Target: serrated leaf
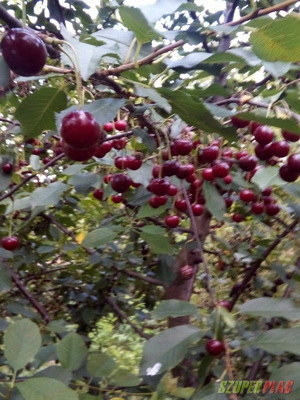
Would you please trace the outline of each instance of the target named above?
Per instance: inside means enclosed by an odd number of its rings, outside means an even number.
[[[134,33],[138,41],[143,44],[151,41],[152,40],[159,39],[160,35],[151,27],[141,11],[139,9],[132,7],[121,6],[119,9],[120,16],[124,25],[127,28]]]
[[[16,384],[17,389],[18,389],[24,398],[24,400],[78,400],[78,394],[74,391],[69,388],[61,382],[55,379],[49,378],[39,377],[37,378],[30,378],[20,383]]]
[[[131,170],[127,169],[127,172],[129,176],[135,183],[139,183],[146,187],[148,186],[150,181],[152,178],[152,170],[153,166],[149,163],[145,162],[147,163],[143,163],[141,167],[137,170]]]
[[[258,335],[255,339],[247,343],[247,344],[264,350],[272,354],[275,354],[283,352],[288,352],[292,354],[300,355],[300,349],[299,345],[300,337],[300,326],[295,328],[283,329],[273,329],[266,332]]]
[[[239,307],[240,313],[244,314],[257,317],[272,318],[277,317],[286,319],[292,321],[300,320],[300,308],[297,308],[290,299],[279,299],[264,297],[246,301],[244,304]]]
[[[223,198],[219,193],[217,189],[208,182],[204,180],[203,187],[203,191],[206,201],[206,206],[209,211],[215,218],[219,220],[223,220],[225,212],[225,203]]]
[[[156,90],[150,87],[146,87],[143,85],[136,83],[135,84],[135,92],[138,96],[142,97],[149,98],[155,102],[159,107],[163,108],[166,112],[170,113],[171,111],[171,107],[166,99],[159,94]]]
[[[202,336],[201,330],[191,325],[183,325],[181,326],[177,326],[166,330],[158,334],[146,342],[143,351],[143,356],[140,368],[140,375],[149,375],[151,376],[159,374],[174,367],[182,361],[189,347],[194,341],[199,340]]]
[[[279,18],[271,22],[271,23],[252,33],[250,38],[250,42],[256,55],[262,59],[273,62],[275,61],[296,62],[300,62],[300,47],[298,33],[300,30],[300,18],[289,15],[284,18]]]
[[[0,293],[3,292],[5,292],[11,289],[12,287],[12,282],[10,274],[6,266],[2,264],[2,266],[0,263]]]
[[[87,353],[87,349],[85,345],[84,341],[81,336],[74,332],[71,332],[66,336],[58,343],[56,351],[59,360],[63,368],[72,371],[78,369],[83,359]]]
[[[50,183],[47,187],[38,188],[32,192],[32,193],[30,197],[31,205],[33,207],[40,206],[55,205],[60,201],[61,197],[61,196],[69,187],[65,184],[61,182],[52,182],[54,183]]]
[[[197,314],[198,310],[196,306],[186,301],[176,300],[177,299],[173,299],[171,300],[165,300],[160,303],[151,313],[154,318],[157,319],[161,319],[171,317],[177,317]]]
[[[4,353],[8,363],[14,370],[18,370],[24,368],[34,357],[37,353],[41,346],[41,337],[39,329],[37,325],[28,319],[22,319],[10,325],[6,330],[4,336]]]
[[[117,366],[116,362],[109,356],[105,354],[100,354],[94,353],[89,356],[87,363],[87,370],[91,376],[96,377],[108,377],[112,372],[116,370]]]
[[[96,38],[96,39],[104,42],[108,45],[112,52],[118,55],[121,60],[125,60],[126,56],[128,55],[128,51],[134,37],[133,32],[127,31],[122,30],[122,35],[120,35],[120,30],[112,28],[105,28],[107,29],[102,29],[92,34],[91,36]]]
[[[55,113],[56,113],[66,108],[67,104],[67,98],[64,92],[55,88],[46,87],[36,91],[32,94],[26,97],[18,107],[15,113],[15,117],[21,124],[23,134],[27,137],[37,137],[42,131],[55,129]]]
[[[114,231],[110,228],[100,228],[88,233],[85,237],[84,242],[83,240],[83,245],[89,247],[97,247],[107,243],[115,239],[118,234],[118,232]]]
[[[275,166],[271,167],[259,168],[254,175],[251,180],[252,183],[257,184],[260,189],[263,190],[267,187],[276,185],[278,186],[282,186],[287,184],[288,183],[280,178],[279,173],[279,168]]]

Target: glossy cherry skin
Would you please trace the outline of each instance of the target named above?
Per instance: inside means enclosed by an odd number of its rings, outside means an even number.
[[[180,217],[176,215],[167,215],[164,220],[166,225],[171,228],[174,228],[178,226],[180,222]]]
[[[276,215],[280,212],[280,208],[278,204],[274,203],[270,203],[272,204],[267,204],[265,210],[266,214],[270,216],[272,216]]]
[[[272,141],[274,137],[274,133],[268,126],[262,125],[263,126],[259,126],[255,129],[254,134],[253,134],[256,140],[259,144],[265,145],[271,142],[273,142]]]
[[[300,153],[296,153],[291,155],[290,155],[287,161],[287,164],[290,170],[300,173]]]
[[[239,196],[242,201],[247,202],[252,202],[255,198],[255,193],[250,189],[244,189],[240,191]]]
[[[84,149],[78,149],[68,145],[67,143],[63,142],[62,144],[62,148],[66,156],[70,159],[74,161],[79,161],[81,162],[86,161],[94,156],[97,147],[96,143],[94,146]]]
[[[61,130],[61,135],[64,141],[70,146],[77,149],[86,149],[93,146],[97,144],[100,139],[104,140],[106,136],[102,132],[98,123],[93,116],[89,112],[82,110],[76,110],[69,113],[62,119]]]
[[[193,144],[190,140],[184,139],[177,139],[179,140],[175,140],[174,143],[175,151],[176,151],[178,155],[183,155],[181,156],[187,155],[191,152],[193,148]]]
[[[202,172],[202,178],[205,180],[209,181],[213,181],[215,176],[214,177],[214,173],[213,168],[209,167],[207,168],[205,168]]]
[[[259,202],[256,202],[251,205],[251,210],[253,214],[258,215],[262,214],[264,211],[264,204]]]
[[[127,128],[127,122],[124,120],[117,120],[119,121],[115,121],[114,126],[116,127],[114,128],[118,130],[119,131],[125,131]]]
[[[288,164],[284,164],[286,165],[282,165],[279,170],[279,174],[282,179],[287,182],[293,182],[297,180],[299,176],[299,172],[296,171],[291,169],[290,168]]]
[[[289,131],[283,130],[282,132],[282,136],[287,140],[291,142],[296,142],[300,139],[300,135],[297,134]]]
[[[122,193],[127,191],[129,188],[131,184],[131,179],[126,175],[122,173],[116,173],[111,176],[110,183],[111,187],[117,192],[118,192]]]
[[[196,203],[191,206],[192,211],[194,216],[199,216],[203,214],[204,208],[202,204],[200,204]]]
[[[98,200],[103,200],[103,196],[104,192],[103,189],[95,189],[93,192],[93,197]]]
[[[47,53],[45,44],[34,32],[21,28],[12,28],[7,31],[1,42],[1,47],[3,58],[11,70],[15,73],[22,76],[28,76],[37,75],[42,69],[46,63]]]
[[[116,204],[124,202],[125,199],[124,198],[122,195],[123,194],[116,194],[111,196],[111,200]]]
[[[2,165],[2,170],[4,174],[8,174],[7,175],[12,173],[14,168],[12,164],[10,163],[6,163]]]
[[[142,160],[137,158],[134,156],[127,156],[127,168],[132,169],[130,170],[135,170],[139,169],[142,165]]]
[[[213,172],[215,177],[221,178],[225,178],[228,174],[230,170],[230,168],[227,162],[220,161],[215,163],[212,168],[213,168]]]
[[[257,162],[256,157],[252,156],[248,155],[250,156],[244,156],[239,159],[238,162],[241,169],[248,172],[254,170],[255,166],[256,168]]]
[[[285,157],[289,154],[290,147],[288,142],[283,140],[284,141],[278,141],[274,142],[271,144],[271,148],[273,152],[273,155],[280,158]]]
[[[110,133],[114,131],[114,124],[115,123],[109,122],[103,125],[103,129],[108,133]]]
[[[232,124],[238,128],[242,128],[247,127],[250,123],[250,121],[244,120],[238,117],[238,115],[234,115],[236,116],[231,116],[231,120]]]
[[[21,243],[19,238],[15,236],[6,236],[8,237],[4,237],[1,239],[2,247],[7,250],[11,251],[15,250],[19,247]]]
[[[184,212],[187,210],[187,202],[183,199],[177,199],[174,204],[176,209],[179,211]]]
[[[167,195],[170,187],[170,182],[162,178],[156,178],[152,180],[151,185],[151,190],[154,194],[158,196],[162,196]]]
[[[205,346],[206,350],[210,355],[217,356],[221,354],[225,351],[225,348],[223,342],[220,341],[215,339],[211,339],[207,341]]]
[[[231,218],[232,220],[233,221],[237,223],[239,223],[243,221],[244,219],[244,218],[241,214],[235,213],[234,213]]]

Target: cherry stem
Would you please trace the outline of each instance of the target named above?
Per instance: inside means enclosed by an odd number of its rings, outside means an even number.
[[[26,21],[27,17],[26,8],[26,0],[22,0],[22,22],[23,28],[26,28]]]

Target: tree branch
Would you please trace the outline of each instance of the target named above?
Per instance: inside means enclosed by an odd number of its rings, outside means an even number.
[[[146,282],[156,286],[164,286],[163,282],[154,278],[143,275],[135,271],[133,271],[126,269],[120,269],[116,267],[112,267],[119,273],[122,273],[130,277],[136,278],[136,279],[145,281]]]

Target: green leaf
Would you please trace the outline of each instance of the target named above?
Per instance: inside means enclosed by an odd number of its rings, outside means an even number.
[[[154,318],[157,319],[161,319],[171,317],[179,317],[189,315],[195,315],[199,312],[196,306],[186,301],[176,300],[177,299],[173,299],[171,300],[165,300],[160,303],[151,313]]]
[[[22,382],[17,384],[16,386],[24,398],[24,400],[78,400],[78,396],[77,393],[69,388],[61,382],[55,379],[49,378],[37,377],[39,378],[30,378]]]
[[[199,329],[191,325],[184,325],[171,328],[164,331],[155,336],[146,342],[143,351],[143,356],[140,369],[140,375],[147,375],[151,376],[159,374],[174,367],[181,362],[188,350],[190,345],[194,342],[200,339],[203,335]]]
[[[152,171],[153,165],[149,164],[151,163],[145,162],[147,163],[143,163],[141,167],[137,170],[129,170],[128,168],[127,172],[129,176],[135,183],[139,183],[146,187],[148,186],[150,181],[152,178]]]
[[[153,4],[148,6],[139,7],[142,12],[147,19],[148,21],[153,22],[153,23],[158,21],[162,16],[171,14],[175,12],[182,4],[182,0],[155,0],[157,1]]]
[[[15,117],[21,124],[23,134],[27,137],[37,137],[42,131],[47,130],[55,129],[55,113],[65,109],[67,105],[67,98],[64,92],[55,88],[46,87],[36,91],[24,99],[15,112]]]
[[[147,203],[140,207],[138,212],[137,214],[137,218],[143,218],[156,216],[160,215],[167,210],[168,206],[166,205],[159,207],[155,209],[151,207],[148,203]]]
[[[166,230],[164,228],[157,226],[153,225],[149,225],[141,228],[141,230],[140,237],[147,242],[152,249],[152,250],[158,254],[167,254],[167,253],[171,254],[173,251],[173,249],[170,243],[168,238],[164,236],[166,234]]]
[[[74,164],[69,166],[65,169],[64,169],[63,173],[66,175],[72,175],[76,174],[82,170],[82,169],[86,168],[86,165],[81,163],[82,164]]]
[[[252,183],[257,184],[260,189],[263,190],[267,187],[276,185],[278,186],[282,186],[287,184],[288,183],[280,178],[279,173],[279,168],[275,166],[271,167],[269,167],[259,168],[254,175],[251,180]]]
[[[286,365],[282,366],[284,367],[279,368],[272,373],[270,377],[270,380],[280,382],[278,381],[284,381],[286,385],[287,381],[294,381],[294,383],[292,387],[292,392],[288,394],[288,399],[291,400],[298,400],[299,398],[300,380],[300,362],[293,362],[293,363]],[[272,398],[276,399],[277,400],[282,399],[282,394],[277,396],[272,394]]]
[[[292,321],[300,320],[300,308],[295,307],[293,303],[290,299],[278,299],[266,297],[261,297],[263,298],[258,298],[247,301],[242,305],[240,307],[240,313],[248,315],[258,317],[270,318],[277,317],[283,318]]]
[[[204,180],[203,187],[203,191],[206,201],[206,206],[209,211],[215,218],[219,220],[223,220],[225,212],[225,202],[223,198],[219,193],[217,189],[208,182]]]
[[[292,62],[295,63],[300,61],[300,49],[299,36],[298,34],[300,30],[300,20],[298,16],[294,17],[294,16],[289,15],[284,18],[279,18],[271,22],[271,23],[252,33],[250,38],[250,42],[256,55],[262,59],[273,62],[278,61]]]
[[[87,370],[92,377],[107,377],[110,375],[116,370],[117,366],[116,362],[109,356],[105,354],[99,354],[93,353],[95,354],[90,354],[90,355],[87,362]]]
[[[218,120],[214,118],[210,111],[206,107],[204,102],[197,94],[197,90],[182,90],[178,91],[165,88],[161,88],[157,91],[162,94],[168,101],[171,105],[174,113],[178,114],[187,124],[201,129],[209,133],[218,133],[231,141],[236,140],[236,131],[232,128],[226,128],[220,124]]]
[[[84,341],[81,336],[74,332],[71,332],[66,336],[58,343],[56,352],[59,360],[62,366],[67,369],[73,371],[78,369],[83,359],[87,353],[87,349],[85,345]]]
[[[112,52],[117,54],[119,58],[123,61],[125,60],[131,43],[134,38],[133,32],[125,31],[123,30],[121,36],[119,30],[111,28],[105,28],[107,29],[102,29],[90,35],[98,40],[105,42],[108,45]]]
[[[11,289],[12,287],[12,282],[11,277],[8,270],[6,266],[2,264],[0,264],[0,293],[3,292],[5,292]]]
[[[34,357],[37,353],[41,346],[41,337],[39,329],[37,325],[28,319],[22,319],[10,325],[6,330],[4,336],[4,353],[8,363],[14,370],[19,370],[26,366]]]
[[[61,196],[69,187],[65,184],[61,182],[52,182],[54,183],[50,183],[47,187],[43,187],[35,189],[32,193],[31,196],[31,206],[33,207],[40,206],[55,205],[60,201],[61,197]]]
[[[99,228],[95,230],[88,233],[85,238],[83,242],[83,245],[89,247],[97,247],[107,243],[115,239],[119,232],[115,231],[114,231],[110,228]]]
[[[135,92],[138,96],[142,97],[149,98],[155,102],[159,107],[163,108],[166,112],[170,113],[172,108],[171,107],[166,99],[159,94],[158,91],[150,87],[146,87],[143,85],[136,83],[135,84]]]
[[[125,369],[124,369],[119,368],[111,378],[114,383],[115,386],[120,386],[129,387],[138,386],[140,383],[141,379],[137,376],[135,375],[131,372]]]
[[[295,328],[285,329],[273,329],[266,332],[258,335],[255,339],[247,343],[247,344],[264,350],[272,354],[277,354],[283,352],[288,352],[292,354],[300,355],[300,349],[299,345],[300,337],[300,326]]]
[[[258,122],[265,125],[272,126],[280,128],[284,130],[287,130],[300,135],[300,127],[297,121],[292,119],[286,118],[267,117],[261,114],[261,110],[256,111],[258,112],[245,112],[239,113],[239,118],[244,119],[249,121],[253,121]]]
[[[142,12],[139,9],[132,7],[121,6],[119,9],[120,16],[125,27],[134,33],[138,41],[143,44],[159,38],[160,36],[148,23]]]
[[[3,58],[4,57],[0,56],[0,86],[4,88],[5,88],[9,85],[10,79],[10,70]]]
[[[72,378],[72,372],[68,371],[60,366],[56,365],[52,365],[38,372],[33,376],[34,378],[39,377],[53,378],[67,385],[69,384]]]

